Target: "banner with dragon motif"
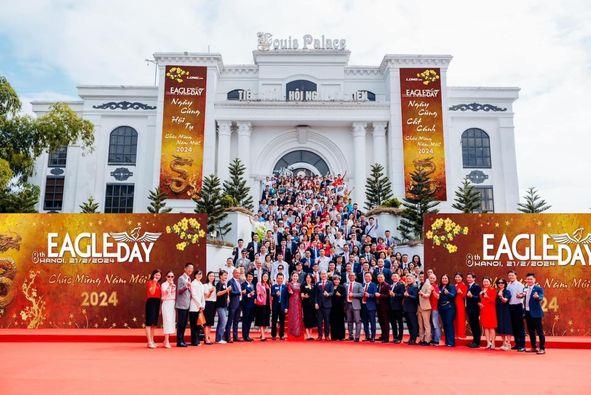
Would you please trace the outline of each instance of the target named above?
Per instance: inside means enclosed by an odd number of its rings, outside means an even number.
[[[437,214],[426,216],[424,224],[424,255],[427,268],[433,268],[438,276],[449,274],[453,280],[453,274],[474,272],[477,277],[477,283],[481,283],[484,276],[492,277],[493,285],[499,277],[507,279],[507,272],[514,269],[517,273],[517,278],[525,285],[524,279],[528,273],[534,273],[537,281],[544,289],[543,310],[545,314],[543,321],[546,335],[559,336],[591,336],[591,318],[588,313],[591,306],[591,214]]]
[[[177,276],[181,274],[185,263],[191,262],[199,269],[206,270],[205,234],[207,227],[205,214],[0,214],[0,328],[141,328],[144,322],[146,282],[153,269],[160,269],[164,275],[171,269]]]
[[[166,194],[169,199],[190,199],[200,191],[202,183],[203,151],[206,99],[207,67],[195,66],[166,66],[165,73],[162,134],[162,143],[160,177],[160,187]]]
[[[430,186],[435,200],[446,201],[446,184],[443,115],[440,69],[436,68],[400,68],[401,109],[405,183],[405,197],[413,199],[413,194],[409,192],[414,182],[412,177],[414,173],[423,177],[429,177],[431,181]]]

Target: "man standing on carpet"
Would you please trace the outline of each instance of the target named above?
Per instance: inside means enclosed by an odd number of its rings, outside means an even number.
[[[348,326],[349,340],[353,340],[358,343],[361,331],[361,299],[363,296],[363,286],[359,283],[355,281],[357,275],[351,271],[348,274],[348,281],[345,285],[346,293],[345,313]],[[353,327],[355,327],[355,331],[353,333]]]
[[[524,284],[517,280],[517,275],[515,271],[511,270],[508,273],[508,278],[509,282],[507,285],[507,289],[511,295],[509,302],[509,309],[512,331],[515,341],[515,345],[511,348],[521,352],[525,352],[525,332],[523,319],[524,315],[523,310],[523,300],[517,296],[523,292]]]
[[[540,355],[545,354],[545,338],[542,325],[543,311],[541,304],[544,297],[544,290],[540,285],[536,283],[535,275],[532,273],[528,273],[526,277],[526,286],[520,295],[521,298],[524,298],[525,310],[525,318],[530,339],[531,347],[531,352],[536,352]],[[539,338],[539,349],[537,348],[536,335],[537,334]]]
[[[175,306],[177,313],[177,347],[188,347],[184,340],[184,335],[188,320],[191,298],[191,276],[193,272],[193,265],[190,263],[186,263],[184,267],[184,273],[178,278],[177,287],[177,293]]]
[[[231,288],[230,293],[228,309],[228,318],[225,329],[225,339],[229,344],[235,341],[239,341],[238,334],[238,324],[240,320],[240,304],[242,296],[242,285],[240,281],[240,270],[236,267],[232,273],[233,278],[228,281],[228,286]]]
[[[289,299],[288,287],[284,283],[284,275],[280,271],[277,275],[276,282],[278,282],[271,287],[272,307],[272,324],[271,335],[273,340],[276,340],[277,332],[277,321],[279,321],[279,335],[281,340],[285,340],[285,318],[288,311]]]
[[[415,278],[413,274],[406,274],[406,287],[403,296],[403,310],[410,336],[408,343],[410,345],[415,345],[418,334],[418,320],[417,315],[418,303],[418,288],[415,282]]]
[[[378,291],[377,285],[372,280],[372,275],[368,270],[364,275],[363,293],[361,311],[361,316],[363,323],[365,337],[365,341],[375,342],[376,326],[376,311],[377,309],[375,296]]]
[[[481,334],[481,330],[479,317],[480,313],[480,305],[479,307],[480,299],[481,287],[475,283],[475,276],[473,273],[469,273],[466,277],[468,284],[466,298],[466,310],[469,324],[473,337],[473,342],[467,346],[473,348],[477,348],[480,346]]]
[[[254,308],[255,306],[254,301],[256,292],[255,290],[255,286],[253,282],[253,273],[246,273],[246,281],[242,283],[242,300],[241,304],[242,314],[242,329],[243,341],[250,342],[254,341],[250,337],[250,330],[254,315]]]
[[[405,285],[400,278],[399,274],[395,273],[391,276],[393,284],[391,287],[390,296],[390,323],[392,327],[393,339],[394,343],[398,344],[401,343],[403,335],[403,317],[402,302],[404,297]]]
[[[330,311],[332,307],[332,296],[334,289],[333,283],[327,280],[327,272],[323,270],[320,273],[320,281],[315,286],[315,306],[318,316],[318,340],[322,340],[324,335],[324,339],[328,340],[330,336]]]

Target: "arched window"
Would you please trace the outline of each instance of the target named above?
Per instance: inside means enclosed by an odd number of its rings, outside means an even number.
[[[466,168],[491,168],[490,138],[488,134],[482,130],[477,128],[471,128],[464,131],[461,138],[462,151],[463,167]]]
[[[311,167],[317,170],[318,174],[325,175],[330,172],[328,165],[320,156],[313,152],[305,150],[297,150],[285,154],[276,164],[273,171],[274,173],[278,173],[286,169],[295,173],[296,173],[300,170],[304,170],[309,167]]]
[[[135,165],[136,161],[138,132],[130,126],[120,126],[113,130],[110,135],[109,145],[108,162],[109,165],[116,165],[120,164]]]
[[[230,91],[227,94],[227,100],[240,100],[240,93],[245,91],[242,89],[235,89]]]
[[[312,93],[317,92],[317,84],[311,81],[305,80],[295,80],[286,84],[286,100],[306,101],[311,100],[315,97]],[[290,98],[290,92],[294,93],[298,93],[297,98]]]

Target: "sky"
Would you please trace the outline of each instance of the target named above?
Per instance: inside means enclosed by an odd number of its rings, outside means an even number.
[[[24,101],[24,111],[30,111],[30,101],[37,99],[76,100],[76,85],[85,84],[152,85],[154,68],[144,60],[156,52],[207,51],[221,53],[225,64],[251,63],[258,31],[270,32],[278,37],[311,34],[345,38],[351,54],[350,64],[378,65],[385,54],[449,54],[454,57],[448,71],[448,86],[516,86],[522,89],[514,107],[518,173],[521,195],[531,185],[552,205],[551,212],[589,212],[591,208],[591,153],[591,129],[585,119],[591,112],[591,0],[536,1],[522,0],[482,2],[475,1],[323,0],[305,1],[259,0],[237,1],[124,1],[0,0],[0,74],[6,76]]]

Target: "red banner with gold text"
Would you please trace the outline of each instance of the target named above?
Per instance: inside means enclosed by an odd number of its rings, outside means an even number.
[[[126,328],[141,327],[144,322],[144,306],[146,295],[146,280],[156,267],[164,273],[171,269],[177,276],[181,274],[185,263],[191,262],[202,270],[206,270],[205,232],[207,227],[205,214],[1,214],[0,219],[0,328]]]
[[[405,185],[405,194],[409,199],[414,197],[409,193],[412,183],[411,174],[417,170],[429,175],[431,179],[431,188],[434,193],[434,199],[442,201],[446,200],[446,185],[443,116],[440,69],[434,68],[401,68],[400,73],[401,106]]]
[[[439,214],[426,216],[424,225],[425,237],[424,249],[426,268],[433,268],[439,277],[445,273],[452,276],[457,272],[463,273],[474,272],[477,276],[477,282],[481,283],[483,276],[490,276],[494,282],[501,277],[507,279],[507,271],[516,270],[518,277],[524,284],[527,273],[534,273],[537,281],[544,289],[543,309],[545,313],[543,321],[546,335],[559,336],[565,335],[582,336],[591,336],[591,318],[588,313],[591,307],[591,214]]]
[[[200,191],[202,182],[203,149],[206,101],[206,90],[207,68],[199,66],[166,66],[165,75],[163,112],[160,187],[170,199],[191,199],[194,194]]]

